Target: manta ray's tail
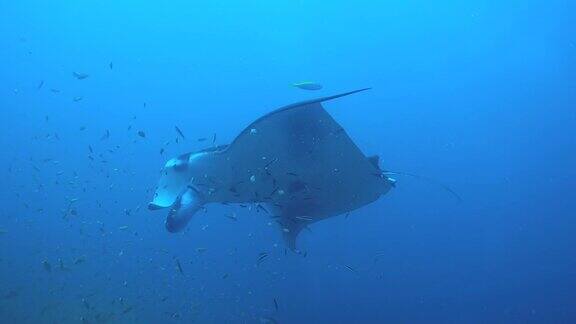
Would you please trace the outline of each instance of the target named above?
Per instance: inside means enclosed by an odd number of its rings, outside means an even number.
[[[433,184],[439,186],[451,194],[458,202],[462,202],[462,199],[460,195],[448,186],[434,179],[419,175],[411,173],[404,172],[388,171],[381,172],[385,175],[393,175],[406,176],[421,180],[422,181]]]

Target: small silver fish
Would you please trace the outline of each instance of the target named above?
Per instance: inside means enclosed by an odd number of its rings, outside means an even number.
[[[179,260],[177,258],[176,261],[177,268],[180,274],[184,274],[183,271],[183,269]]]
[[[319,90],[323,88],[323,87],[321,84],[313,82],[307,81],[303,81],[305,82],[294,83],[293,86],[304,90]]]
[[[88,74],[84,73],[73,72],[73,75],[76,79],[81,80],[88,78],[89,76]]]

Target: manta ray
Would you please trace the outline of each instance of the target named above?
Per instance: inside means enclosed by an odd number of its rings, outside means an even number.
[[[367,88],[331,96],[295,103],[270,112],[251,123],[228,145],[223,145],[185,154],[169,160],[161,170],[161,177],[148,209],[154,210],[168,208],[169,212],[165,223],[168,232],[178,232],[184,229],[193,215],[207,204],[213,203],[240,204],[257,204],[276,219],[287,245],[291,250],[296,251],[296,239],[300,231],[311,223],[353,211],[373,202],[393,188],[396,182],[379,167],[379,156],[365,156],[338,122],[333,119],[323,107],[324,102],[363,91]]]

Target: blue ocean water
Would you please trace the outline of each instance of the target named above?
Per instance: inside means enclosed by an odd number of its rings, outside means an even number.
[[[62,1],[0,1],[0,148],[1,203],[0,216],[0,323],[572,323],[576,321],[576,198],[576,3],[572,1],[302,1]],[[350,213],[314,223],[298,237],[299,254],[287,250],[276,222],[253,206],[211,205],[196,215],[183,233],[171,234],[165,228],[166,211],[148,211],[160,170],[169,158],[215,145],[228,144],[252,121],[280,106],[366,87],[373,89],[323,104],[366,155],[379,155],[382,169],[418,174],[445,183],[462,197],[461,203],[436,184],[398,175],[396,188],[374,202]],[[291,86],[300,81],[320,82],[324,89],[310,92]],[[177,141],[176,125],[187,137]]]

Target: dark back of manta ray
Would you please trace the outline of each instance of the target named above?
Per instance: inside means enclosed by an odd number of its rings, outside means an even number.
[[[241,156],[246,169],[255,170],[254,166],[259,166],[263,175],[263,161],[277,161],[264,168],[272,177],[289,194],[273,198],[282,205],[293,204],[287,208],[309,213],[316,213],[319,218],[331,216],[352,210],[375,200],[385,191],[387,183],[373,175],[379,171],[356,146],[343,129],[325,110],[320,103],[313,103],[271,113],[258,120],[251,125],[256,132],[244,132],[230,148]]]

